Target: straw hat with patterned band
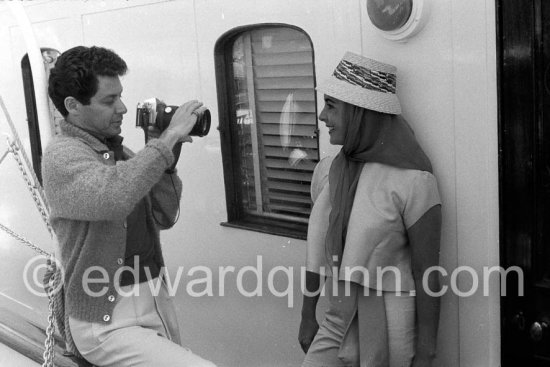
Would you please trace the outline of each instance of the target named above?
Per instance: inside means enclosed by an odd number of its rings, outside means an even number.
[[[331,77],[318,85],[316,89],[328,95],[343,101],[357,106],[376,111],[396,115],[401,114],[401,108],[400,103],[396,94],[396,67],[349,52],[347,52],[335,70]]]

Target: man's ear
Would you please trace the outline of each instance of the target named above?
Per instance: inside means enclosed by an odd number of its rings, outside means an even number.
[[[67,96],[64,101],[64,105],[69,114],[76,115],[80,114],[80,109],[81,103],[75,98],[71,96]]]

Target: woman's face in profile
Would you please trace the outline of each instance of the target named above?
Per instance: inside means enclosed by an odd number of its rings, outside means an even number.
[[[345,139],[346,127],[343,118],[344,102],[335,98],[325,95],[324,95],[325,105],[319,116],[319,119],[324,122],[329,130],[330,139],[330,143],[334,145],[343,145]]]

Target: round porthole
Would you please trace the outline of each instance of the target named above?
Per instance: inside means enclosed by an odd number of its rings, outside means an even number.
[[[367,13],[372,23],[380,32],[386,38],[392,40],[405,40],[411,37],[420,31],[425,24],[429,14],[429,0],[366,0]]]

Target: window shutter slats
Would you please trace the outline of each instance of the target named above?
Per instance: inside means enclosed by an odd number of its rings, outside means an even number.
[[[296,172],[281,170],[272,169],[268,170],[268,177],[274,179],[282,179],[292,181],[299,181],[310,182],[311,180],[311,173]]]
[[[272,204],[271,206],[273,211],[277,212],[278,213],[286,214],[286,213],[297,216],[296,220],[298,220],[300,216],[303,217],[303,222],[307,224],[307,217],[303,214],[304,210],[303,208],[296,208],[284,206],[285,205]]]
[[[280,89],[276,90],[258,90],[256,96],[258,101],[264,102],[265,101],[285,101],[289,94],[293,94],[294,101],[301,102],[311,102],[315,103],[315,96],[313,90],[305,90]]]
[[[278,54],[272,54],[268,53],[260,54],[256,54],[254,57],[255,64],[258,66],[275,65],[298,65],[300,64],[311,65],[311,51],[300,51],[298,52],[290,52]]]
[[[287,41],[285,40],[278,41],[274,40],[269,40],[269,38],[263,38],[262,41],[252,41],[252,51],[254,55],[271,54],[292,53],[310,51],[310,46],[306,42],[294,40]]]
[[[234,99],[237,113],[235,125],[240,126],[238,139],[240,156],[239,175],[242,187],[241,193],[244,211],[251,214],[301,223],[307,223],[311,208],[310,189],[313,170],[319,160],[317,130],[317,118],[315,84],[315,74],[313,66],[313,52],[309,38],[296,28],[270,27],[245,32],[234,43],[232,56],[234,77]]]
[[[301,138],[291,139],[286,146],[283,143],[280,136],[276,136],[264,135],[264,146],[287,147],[294,147],[301,148],[299,147],[315,149],[317,147],[317,143],[316,139]]]
[[[298,184],[290,182],[278,181],[274,181],[270,180],[269,182],[268,180],[268,188],[271,190],[282,190],[294,192],[299,192],[308,195],[310,194],[310,187],[305,185]]]
[[[283,109],[285,102],[283,101],[280,102],[276,101],[267,101],[265,102],[257,102],[257,108],[262,112],[271,112],[280,113]],[[315,106],[313,102],[294,102],[292,116],[293,117],[295,113],[311,113],[315,114],[316,110]]]
[[[298,161],[299,160],[311,160],[315,161],[316,151],[315,149],[309,149],[301,147],[298,148],[294,147],[272,146],[267,146],[264,148],[265,152],[265,158],[284,158]],[[298,149],[301,157],[294,158],[292,154],[295,154]]]
[[[258,66],[255,67],[255,74],[258,79],[261,78],[288,77],[299,76],[303,77],[305,76],[309,77],[313,77],[313,71],[312,66],[307,64],[301,65],[290,65],[280,65]]]
[[[316,126],[310,125],[298,125],[294,124],[296,125],[292,125],[289,135],[294,136],[315,137],[316,133]],[[271,124],[263,123],[262,126],[262,130],[265,135],[279,135],[281,131],[279,124]]]
[[[311,89],[306,86],[311,84],[313,84],[313,78],[308,76],[304,77],[285,77],[269,78],[265,78],[257,79],[255,85],[257,89]]]
[[[307,196],[301,195],[296,195],[280,193],[275,193],[270,196],[272,202],[278,202],[279,204],[283,204],[288,207],[306,207],[311,206],[312,202]]]
[[[266,166],[270,168],[275,168],[295,170],[306,170],[311,172],[315,169],[316,162],[309,161],[305,160],[294,163],[290,163],[289,160],[279,159],[266,159]]]
[[[317,122],[316,115],[311,113],[294,113],[293,115],[294,123],[300,125],[310,125],[317,126]],[[281,113],[260,112],[262,113],[258,113],[258,122],[265,124],[279,124],[281,120]]]
[[[271,147],[267,146],[269,147],[265,147],[265,151],[266,157],[283,158],[290,158],[292,151],[291,149],[284,149],[281,147]],[[311,159],[309,160],[315,159],[314,157],[316,156],[317,152],[314,150],[312,150],[302,149],[302,151],[308,155],[308,157],[304,159]]]

